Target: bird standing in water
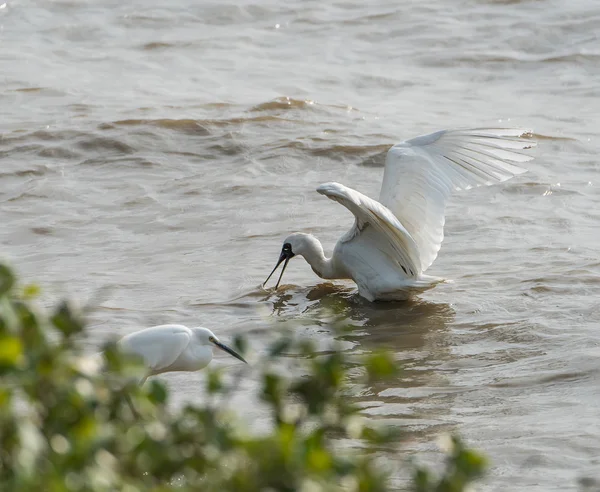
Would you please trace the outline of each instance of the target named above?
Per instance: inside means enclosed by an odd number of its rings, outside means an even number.
[[[444,279],[423,274],[436,258],[444,237],[445,209],[446,203],[452,192],[502,182],[527,170],[512,164],[526,162],[534,158],[518,151],[536,146],[535,142],[521,137],[528,132],[518,129],[471,129],[467,130],[443,130],[394,145],[387,153],[379,201],[374,200],[357,191],[335,182],[321,184],[316,191],[344,206],[355,215],[354,226],[339,239],[330,258],[325,257],[323,248],[319,240],[310,234],[294,233],[286,238],[277,264],[262,286],[264,286],[280,264],[284,263],[276,288],[278,287],[289,260],[295,256],[303,256],[317,275],[325,279],[352,279],[357,285],[359,294],[368,300],[404,300],[412,293],[429,289]]]
[[[189,328],[183,325],[175,324],[167,324],[148,328],[126,335],[117,342],[118,348],[123,352],[140,356],[149,370],[141,384],[150,376],[167,372],[178,371],[185,371],[194,372],[205,368],[211,361],[213,357],[213,348],[219,348],[245,363],[245,359],[235,351],[220,341],[211,330],[203,327],[197,327]]]

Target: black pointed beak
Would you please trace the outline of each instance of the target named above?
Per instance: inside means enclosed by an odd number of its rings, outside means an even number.
[[[284,272],[290,259],[295,255],[291,250],[291,248],[286,248],[284,247],[281,252],[280,256],[276,265],[263,284],[263,289],[267,282],[273,274],[277,269],[281,263],[285,261],[282,271],[275,287],[276,290],[279,285],[282,278]]]
[[[228,353],[234,357],[247,364],[247,362],[244,358],[231,348],[223,343],[218,341],[214,341],[213,343],[219,348],[224,351]]]

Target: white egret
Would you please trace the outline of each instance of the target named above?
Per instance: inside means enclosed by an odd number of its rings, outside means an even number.
[[[126,335],[117,342],[118,348],[123,352],[140,356],[148,369],[148,373],[141,383],[150,376],[167,372],[180,371],[194,372],[202,369],[210,363],[213,357],[213,348],[217,347],[247,364],[246,360],[235,351],[220,341],[211,330],[203,327],[197,327],[189,328],[183,325],[175,324],[167,324],[148,328]]]
[[[285,262],[276,287],[278,287],[289,260],[295,256],[303,256],[317,276],[327,279],[352,279],[357,285],[359,294],[368,300],[404,300],[413,292],[425,290],[445,280],[423,274],[436,258],[444,237],[445,210],[446,202],[453,191],[502,182],[527,170],[510,163],[522,163],[534,158],[517,151],[535,146],[535,142],[521,137],[528,132],[518,129],[470,129],[466,130],[445,130],[422,136],[394,145],[387,153],[379,202],[341,184],[334,182],[319,185],[317,191],[349,209],[355,216],[354,226],[339,239],[330,258],[325,257],[322,244],[311,234],[295,233],[286,238],[277,264],[263,285],[267,282],[281,263]]]

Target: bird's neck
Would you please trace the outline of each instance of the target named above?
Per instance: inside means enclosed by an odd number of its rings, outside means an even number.
[[[345,278],[337,271],[333,258],[328,258],[325,256],[323,248],[320,242],[315,238],[314,242],[312,242],[305,252],[301,254],[309,264],[314,272],[316,274],[321,278],[326,279]]]

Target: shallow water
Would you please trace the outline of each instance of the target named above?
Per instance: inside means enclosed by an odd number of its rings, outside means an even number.
[[[48,300],[66,294],[83,302],[94,298],[101,306],[93,313],[91,346],[147,325],[173,321],[212,327],[226,339],[238,332],[249,332],[256,355],[270,338],[269,321],[299,319],[305,333],[326,344],[330,335],[319,328],[319,309],[334,304],[357,329],[342,341],[348,350],[359,352],[383,346],[393,349],[405,370],[397,379],[372,388],[359,398],[367,413],[404,427],[408,438],[401,448],[425,459],[438,459],[435,437],[454,430],[488,454],[494,465],[481,490],[577,491],[580,477],[597,477],[600,448],[599,322],[600,264],[597,253],[600,168],[597,158],[600,105],[600,5],[591,0],[482,1],[335,2],[258,0],[254,2],[107,2],[10,0],[0,5],[0,156],[1,250],[26,278],[44,284]],[[370,304],[356,297],[350,283],[322,283],[302,260],[290,263],[280,292],[266,293],[258,288],[275,263],[284,237],[291,231],[313,232],[328,250],[353,222],[347,211],[313,191],[321,182],[336,180],[377,198],[385,152],[394,142],[445,127],[520,126],[533,129],[539,144],[528,173],[499,186],[455,195],[448,207],[445,243],[429,274],[453,279],[408,303]],[[178,401],[199,400],[202,374],[165,375]],[[256,409],[248,417],[261,420]]]

